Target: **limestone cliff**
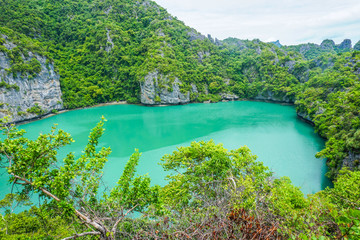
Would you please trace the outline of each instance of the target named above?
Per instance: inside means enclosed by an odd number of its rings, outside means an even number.
[[[334,50],[335,46],[335,42],[334,41],[330,39],[325,39],[327,40],[323,40],[320,46],[322,49],[329,50]]]
[[[141,103],[147,105],[172,104],[172,105],[177,104],[185,104],[190,102],[190,92],[183,93],[180,89],[181,81],[177,78],[173,81],[155,71],[150,73],[145,76],[144,81],[140,83],[141,93]]]
[[[354,46],[354,50],[360,51],[360,41],[358,41]]]
[[[352,47],[352,43],[350,39],[344,39],[346,40],[342,40],[344,41],[338,45],[338,48],[341,49],[351,49]]]
[[[311,125],[315,125],[311,118],[310,117],[307,113],[297,111],[297,116],[307,122],[311,124]]]
[[[63,108],[63,104],[61,98],[60,82],[59,81],[60,76],[55,72],[53,64],[47,62],[46,58],[42,56],[28,52],[28,56],[22,56],[25,63],[29,62],[33,59],[36,59],[40,64],[39,70],[37,74],[19,73],[13,73],[9,71],[12,67],[11,60],[7,55],[6,52],[0,52],[0,118],[7,116],[11,116],[11,121],[16,122],[32,119],[48,113],[54,110],[58,110]],[[9,42],[5,45],[9,49],[15,46]]]
[[[286,96],[277,96],[271,91],[265,91],[263,92],[258,94],[258,96],[254,97],[255,100],[268,101],[278,102],[293,103],[294,101],[294,100]]]

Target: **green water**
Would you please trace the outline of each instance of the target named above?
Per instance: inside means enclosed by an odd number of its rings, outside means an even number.
[[[40,133],[47,133],[55,122],[59,127],[72,134],[75,141],[72,145],[65,147],[59,155],[63,157],[65,153],[72,151],[79,155],[86,144],[90,129],[94,127],[103,114],[108,120],[105,125],[106,131],[101,140],[101,146],[110,146],[113,151],[105,168],[104,181],[111,186],[117,181],[129,156],[138,148],[142,154],[138,168],[138,174],[149,174],[155,184],[165,184],[164,178],[166,174],[158,164],[162,156],[175,150],[177,146],[188,146],[191,141],[208,140],[212,139],[217,143],[223,143],[227,149],[234,149],[246,144],[254,154],[278,176],[289,176],[295,185],[300,187],[304,193],[313,193],[322,189],[330,183],[324,176],[326,171],[325,160],[317,159],[313,156],[324,147],[324,141],[314,133],[313,128],[297,118],[294,107],[270,103],[243,101],[211,104],[194,104],[178,106],[160,107],[148,107],[132,105],[115,105],[71,111],[45,119],[20,126],[27,131],[27,137],[34,138]],[[5,183],[7,177],[3,175],[0,181],[2,197],[11,188]]]

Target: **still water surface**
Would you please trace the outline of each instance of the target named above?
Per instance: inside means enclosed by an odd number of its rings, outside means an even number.
[[[297,186],[306,194],[318,191],[329,185],[329,181],[324,176],[326,171],[325,160],[315,158],[314,155],[323,148],[324,142],[319,136],[315,134],[312,127],[297,118],[294,107],[271,103],[243,101],[211,104],[197,104],[163,107],[148,107],[132,105],[114,105],[71,111],[45,119],[20,126],[27,131],[27,137],[36,138],[39,133],[45,133],[49,132],[53,124],[58,124],[58,128],[63,129],[71,134],[76,142],[62,149],[59,156],[64,157],[65,153],[72,152],[79,155],[86,144],[90,129],[94,127],[103,114],[107,120],[105,126],[106,130],[99,146],[111,147],[112,152],[106,165],[104,177],[106,183],[111,186],[115,183],[121,174],[126,161],[137,147],[142,153],[138,168],[138,174],[148,174],[151,178],[153,183],[163,185],[165,182],[164,178],[166,174],[158,164],[161,157],[165,154],[173,152],[179,146],[188,146],[191,141],[208,140],[212,139],[217,143],[223,143],[227,149],[235,149],[246,144],[256,156],[278,176],[289,176],[293,183]],[[10,188],[6,183],[6,178],[3,174],[0,180],[2,198]]]

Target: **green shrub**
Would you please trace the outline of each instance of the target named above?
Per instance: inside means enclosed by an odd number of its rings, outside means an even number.
[[[36,103],[34,106],[28,109],[27,110],[28,113],[32,113],[35,114],[40,115],[45,113],[45,111],[41,109],[41,107]]]
[[[9,84],[3,81],[1,81],[0,84],[0,88],[3,87],[5,87],[7,89],[13,89],[17,91],[19,91],[19,89],[20,89],[18,85],[14,84]]]
[[[22,116],[26,116],[27,114],[27,113],[22,111],[18,111],[17,114],[17,115]]]
[[[157,103],[161,103],[161,99],[160,96],[156,95],[155,99],[153,100]]]

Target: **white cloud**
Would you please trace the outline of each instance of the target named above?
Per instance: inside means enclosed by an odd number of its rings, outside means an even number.
[[[166,8],[171,14],[176,16],[187,25],[194,28],[203,34],[210,34],[215,37],[222,39],[229,37],[236,37],[242,39],[251,39],[258,38],[264,41],[274,40],[278,39],[284,44],[295,44],[308,42],[320,43],[323,39],[330,38],[340,43],[343,39],[348,38],[352,39],[354,45],[360,38],[360,4],[358,0],[257,0],[188,0],[154,0],[160,5]]]

